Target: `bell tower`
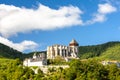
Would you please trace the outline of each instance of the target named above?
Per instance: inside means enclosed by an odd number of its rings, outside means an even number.
[[[71,56],[76,58],[77,56],[78,58],[78,50],[79,52],[78,48],[79,50],[79,45],[77,41],[73,39],[69,44]]]

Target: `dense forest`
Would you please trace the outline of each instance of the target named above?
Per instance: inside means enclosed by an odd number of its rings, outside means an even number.
[[[79,49],[79,55],[80,59],[85,59],[97,57],[104,59],[107,59],[105,58],[115,60],[120,60],[120,42],[109,42],[107,43],[106,43],[98,45],[84,46],[80,46]]]
[[[12,48],[1,43],[0,44],[0,58],[5,58],[14,59],[19,58],[20,60],[24,60],[26,58],[32,57],[35,52],[37,54],[42,53],[46,53],[46,51],[34,52],[27,53],[23,53]]]
[[[76,60],[72,60],[72,61],[68,63],[70,67],[64,69],[60,67],[61,68],[50,68],[46,74],[41,71],[43,70],[39,69],[38,70],[36,75],[35,72],[29,67],[24,67],[22,66],[22,62],[18,59],[11,60],[9,59],[1,59],[0,62],[0,80],[119,80],[120,78],[120,70],[115,64],[109,65],[104,66],[96,60],[90,60],[84,61]]]
[[[4,57],[5,58],[9,58],[13,59],[18,58],[22,59],[23,56],[22,52],[20,52],[12,48],[0,43],[0,58]]]

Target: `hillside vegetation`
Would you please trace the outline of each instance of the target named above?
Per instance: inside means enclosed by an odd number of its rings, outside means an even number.
[[[21,59],[23,55],[22,52],[20,52],[16,50],[5,45],[0,43],[0,58],[13,58],[11,59],[20,58]]]
[[[101,59],[110,60],[119,60],[120,62],[120,44],[109,48],[104,52],[101,54],[99,58]]]
[[[4,59],[0,59],[0,61],[4,61],[2,62],[0,62],[0,80],[119,80],[120,78],[120,70],[117,66],[113,64],[114,65],[103,66],[102,64],[95,60],[91,60],[83,61],[82,62],[79,60],[72,60],[69,64],[70,67],[68,68],[63,69],[62,67],[58,68],[49,68],[48,73],[44,74],[41,70],[42,69],[38,69],[37,74],[35,74],[35,72],[29,67],[23,67],[21,61],[18,59],[8,59],[2,58]]]
[[[22,60],[26,58],[32,57],[34,53],[38,54],[41,53],[46,53],[46,51],[34,52],[27,53],[23,53],[16,50],[12,48],[1,43],[0,44],[0,58],[3,58],[14,59],[18,58]]]
[[[79,55],[80,59],[86,59],[91,58],[98,57],[102,59],[107,59],[116,60],[120,60],[120,42],[107,42],[109,43],[100,44],[100,45],[86,46],[80,46],[79,49]]]

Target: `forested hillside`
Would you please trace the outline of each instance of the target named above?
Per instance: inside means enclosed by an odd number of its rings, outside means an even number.
[[[20,58],[21,59],[23,55],[22,52],[20,52],[16,50],[5,45],[0,43],[0,59],[1,57],[6,58],[12,58],[12,59],[16,58]]]
[[[10,46],[3,45],[5,44],[0,43],[0,58],[8,58],[13,59],[18,58],[23,60],[24,58],[28,58],[33,56],[34,53],[38,54],[39,53],[46,53],[46,51],[35,52],[25,53],[20,52],[14,49],[9,47]]]
[[[96,57],[104,56],[104,57],[102,58],[106,58],[109,57],[109,59],[115,59],[117,56],[117,60],[119,56],[120,58],[119,54],[120,56],[120,51],[119,46],[120,48],[120,42],[109,42],[107,43],[102,44],[98,45],[86,46],[80,46],[79,49],[79,55],[80,59],[86,59]],[[112,58],[114,56],[110,57],[111,55],[116,55],[116,57]],[[108,56],[106,57],[104,55]]]
[[[120,44],[117,45],[109,48],[98,57],[98,58],[104,60],[102,59],[107,60],[119,60],[120,62]]]

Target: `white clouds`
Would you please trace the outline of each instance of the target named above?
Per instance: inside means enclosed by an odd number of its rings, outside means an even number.
[[[58,28],[62,28],[71,26],[76,25],[81,25],[82,23],[81,17],[79,16],[83,13],[82,12],[78,7],[71,6],[67,6],[61,7],[58,9],[52,9],[46,6],[40,4],[38,8],[39,9],[30,9],[22,8],[10,5],[0,4],[0,33],[3,37],[0,37],[0,42],[11,47],[20,51],[31,50],[35,49],[38,45],[38,44],[32,41],[28,41],[26,40],[20,43],[14,43],[11,41],[7,39],[5,39],[13,35],[17,35],[17,33],[24,33],[35,30],[49,30]]]
[[[11,41],[7,39],[0,36],[0,43],[2,43],[15,49],[19,51],[32,50],[36,49],[38,46],[38,44],[32,41],[28,41],[26,40],[20,43],[14,43]]]
[[[93,15],[93,19],[89,20],[88,20],[86,24],[93,24],[97,22],[102,22],[106,20],[107,13],[108,14],[112,13],[116,11],[117,11],[116,7],[115,7],[108,3],[104,3],[106,4],[99,4],[98,7],[97,13]]]
[[[101,14],[106,14],[111,13],[116,11],[116,8],[111,5],[107,3],[105,4],[99,4],[98,7],[99,5],[98,13]]]
[[[120,0],[101,0],[104,2],[115,5],[119,7],[120,7]]]
[[[80,25],[82,24],[82,20],[81,19],[80,14],[82,14],[82,11],[77,7],[71,6],[67,6],[61,7],[58,9],[52,9],[46,6],[40,4],[38,8],[39,9],[33,10],[35,9],[31,9],[21,8],[10,5],[1,4],[0,7],[0,34],[2,34],[2,36],[7,37],[11,37],[9,36],[16,35],[18,33],[23,33],[35,30],[49,30],[59,28],[67,27],[75,25]]]
[[[107,18],[106,19],[107,14],[109,14],[116,11],[117,9],[115,7],[108,3],[104,3],[106,4],[98,4],[98,8],[97,13],[94,14],[92,19],[84,22],[84,24],[81,18],[81,14],[84,13],[77,7],[71,6],[67,6],[61,7],[58,9],[53,9],[48,7],[41,4],[39,6],[37,9],[30,9],[22,8],[10,5],[0,4],[0,34],[5,37],[9,37],[13,35],[17,35],[17,33],[24,33],[36,30],[52,30],[52,29],[68,27],[75,25],[83,25],[93,24],[97,22],[102,22],[106,20]]]

